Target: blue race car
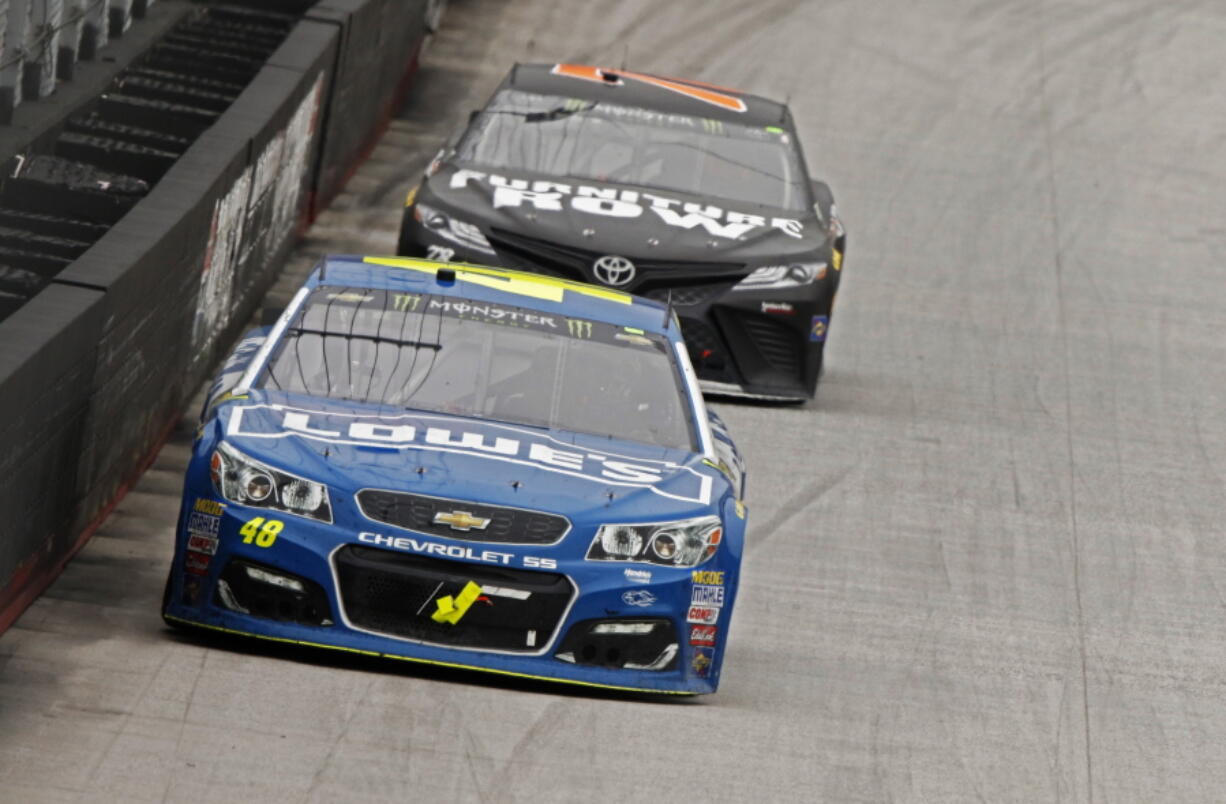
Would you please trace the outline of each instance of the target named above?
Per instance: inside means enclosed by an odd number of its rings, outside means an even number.
[[[716,691],[739,577],[746,523],[743,464],[723,425],[704,405],[674,315],[661,304],[607,288],[512,271],[398,258],[329,257],[320,264],[274,326],[244,338],[222,369],[209,394],[187,475],[163,614],[168,623],[420,662],[615,689],[690,694]]]

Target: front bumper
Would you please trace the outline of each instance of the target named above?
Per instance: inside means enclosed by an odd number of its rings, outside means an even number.
[[[563,545],[521,548],[427,537],[407,532],[360,532],[290,516],[278,516],[283,525],[267,547],[242,535],[263,532],[255,520],[278,514],[190,495],[185,502],[163,613],[168,622],[277,641],[443,666],[618,690],[681,694],[711,693],[717,689],[734,594],[735,574],[719,554],[701,567],[698,580],[719,579],[720,585],[698,583],[691,570],[566,558]],[[453,614],[467,585],[474,583],[481,593],[453,622],[435,618],[448,604]],[[201,524],[215,532],[211,541],[200,533]],[[599,634],[595,623],[614,623]],[[200,507],[221,512],[201,517]]]
[[[672,300],[693,365],[704,393],[776,401],[803,401],[813,397],[820,372],[824,345],[829,326],[833,289],[821,281],[807,287],[778,291],[732,291],[733,283],[673,288]],[[652,290],[645,295],[662,302],[668,300],[668,290]]]

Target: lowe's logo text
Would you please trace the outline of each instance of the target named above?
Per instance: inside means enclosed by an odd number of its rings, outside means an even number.
[[[340,413],[303,410],[279,405],[253,405],[234,409],[227,426],[226,437],[273,439],[294,436],[335,444],[458,453],[474,457],[525,465],[542,470],[616,485],[646,488],[668,498],[703,503],[711,501],[711,478],[674,462],[636,459],[578,448],[514,427],[491,424],[482,431],[464,429],[463,422],[446,416],[408,415],[373,418]],[[655,487],[672,475],[680,475],[667,490]]]

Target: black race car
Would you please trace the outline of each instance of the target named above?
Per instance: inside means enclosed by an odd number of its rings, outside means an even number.
[[[610,286],[671,303],[678,314],[690,356],[706,393],[801,401],[814,395],[845,250],[845,235],[827,184],[809,179],[790,112],[784,104],[717,86],[632,72],[568,64],[516,65],[487,104],[429,165],[423,182],[408,195],[398,244],[401,255],[503,266]]]

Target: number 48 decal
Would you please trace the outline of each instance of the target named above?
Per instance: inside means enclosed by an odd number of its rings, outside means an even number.
[[[279,533],[283,530],[284,522],[277,520],[267,520],[262,517],[256,517],[244,524],[239,532],[243,537],[243,544],[255,543],[258,547],[265,548],[271,547],[275,542]]]

